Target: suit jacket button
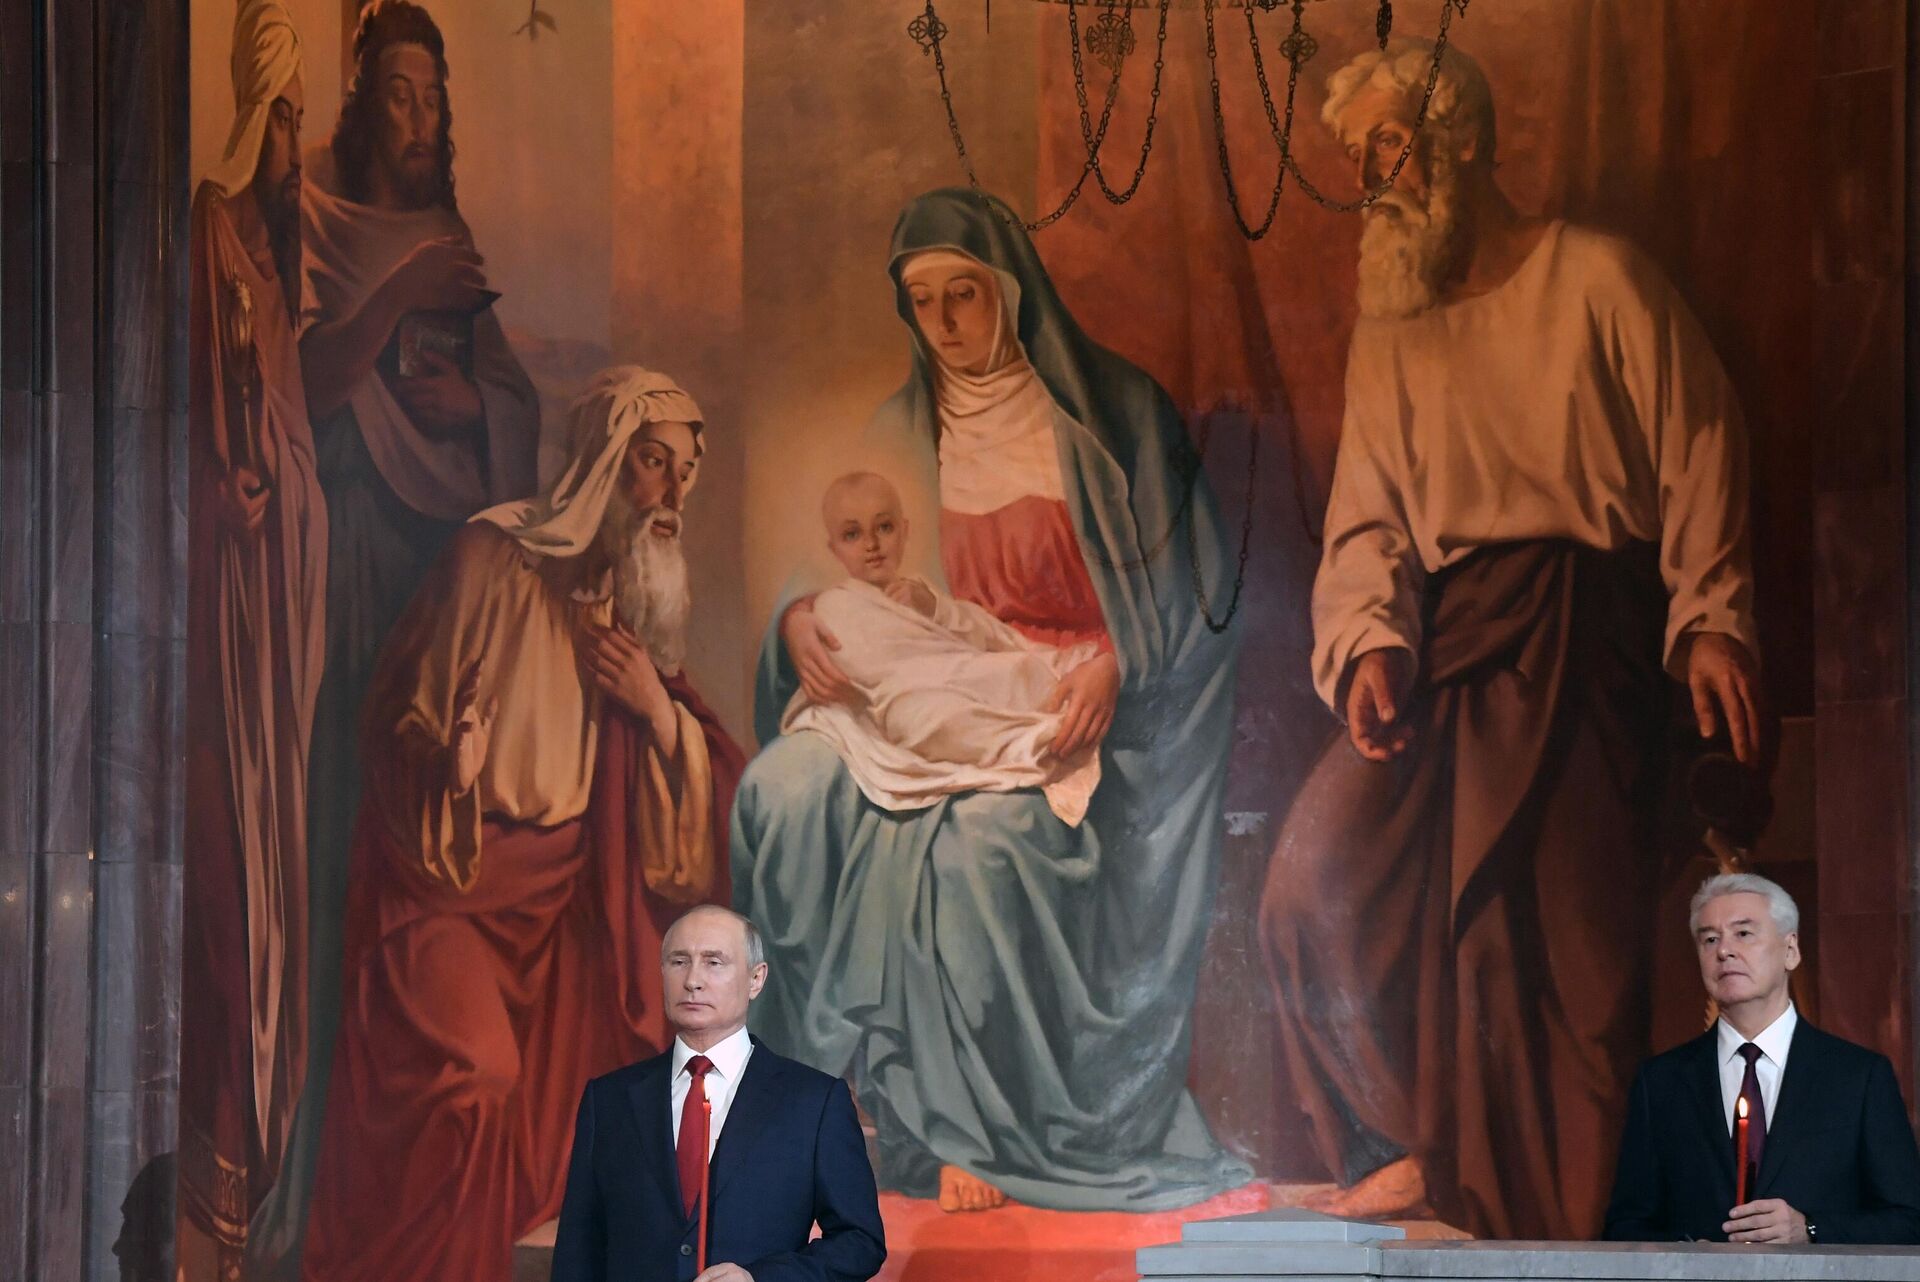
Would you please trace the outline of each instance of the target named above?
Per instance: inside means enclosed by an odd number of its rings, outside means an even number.
[[[681,1256],[690,1256],[694,1253],[692,1245],[683,1243],[679,1249]]]

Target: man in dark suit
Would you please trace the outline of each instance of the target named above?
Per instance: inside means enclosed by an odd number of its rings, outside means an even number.
[[[877,1274],[886,1256],[874,1178],[849,1091],[843,1082],[773,1053],[744,1030],[750,1002],[764,986],[767,969],[759,936],[747,918],[710,904],[690,911],[670,928],[663,943],[664,993],[677,1038],[669,1052],[590,1081],[580,1107],[551,1275],[557,1282],[857,1282]],[[708,1268],[698,1272],[702,1165],[711,1156],[704,1177],[709,1199]]]
[[[1798,1015],[1788,995],[1788,975],[1800,962],[1797,906],[1780,886],[1755,874],[1727,874],[1708,879],[1694,896],[1690,918],[1703,978],[1721,1013],[1713,1030],[1644,1064],[1633,1087],[1604,1236],[1617,1240],[1719,1240],[1768,1244],[1920,1243],[1920,1157],[1891,1066],[1885,1057],[1816,1029]],[[1744,1102],[1748,1119],[1747,1200],[1736,1205],[1736,1114]]]

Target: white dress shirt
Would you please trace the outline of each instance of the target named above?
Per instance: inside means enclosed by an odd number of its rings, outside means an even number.
[[[1770,1135],[1774,1127],[1780,1086],[1798,1016],[1792,1002],[1772,1024],[1751,1040],[1763,1053],[1756,1062],[1756,1071],[1766,1112],[1767,1131]],[[1722,1016],[1717,1025],[1721,1092],[1730,1137],[1733,1132],[1736,1105],[1744,1078],[1746,1062],[1738,1052],[1747,1039]]]
[[[705,1076],[705,1089],[712,1106],[708,1153],[710,1158],[719,1138],[748,1061],[753,1051],[753,1042],[743,1027],[704,1052],[714,1066]],[[672,1047],[671,1123],[676,1145],[684,1106],[690,1092],[692,1078],[685,1068],[696,1052],[677,1036]]]

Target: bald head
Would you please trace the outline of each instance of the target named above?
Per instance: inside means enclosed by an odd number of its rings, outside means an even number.
[[[677,933],[684,927],[709,922],[730,923],[739,933],[740,955],[745,958],[749,967],[765,964],[764,947],[759,932],[747,917],[721,905],[703,904],[694,907],[675,921],[665,934],[662,943],[663,961],[671,954]]]
[[[830,483],[822,497],[822,517],[830,532],[838,520],[850,512],[884,508],[898,515],[902,505],[897,489],[886,477],[876,472],[863,470],[846,473]]]
[[[855,471],[839,477],[828,486],[822,500],[822,518],[827,534],[828,548],[851,577],[883,589],[897,579],[909,528],[898,491],[886,477],[871,471]]]

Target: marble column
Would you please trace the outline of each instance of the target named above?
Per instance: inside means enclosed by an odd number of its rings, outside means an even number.
[[[0,1272],[23,1277],[79,1277],[83,1261],[92,916],[91,785],[93,426],[96,377],[94,331],[95,86],[92,0],[9,0],[0,12],[1,81],[6,82],[4,185],[0,187],[0,389],[0,474],[4,474],[4,659],[0,661],[0,720],[9,736],[0,758],[0,1002],[7,1033],[0,1057],[0,1147]]]
[[[88,1097],[86,1277],[119,1278],[119,1254],[153,1263],[173,1232],[172,1163],[176,1122],[181,888],[182,684],[185,639],[186,237],[186,4],[180,0],[101,5],[97,35],[103,85],[98,145],[100,158],[98,332],[102,335],[94,457],[96,503],[93,641],[94,912],[91,1071]]]
[[[0,0],[0,724],[8,738],[0,756],[0,1277],[118,1278],[114,1244],[133,1248],[120,1210],[146,1163],[172,1148],[178,960],[178,687],[183,490],[177,464],[185,419],[176,321],[182,309],[184,83],[177,54],[186,29],[185,0],[104,5],[94,0]],[[169,1228],[170,1179],[148,1172],[134,1208],[150,1206],[157,1253]]]

